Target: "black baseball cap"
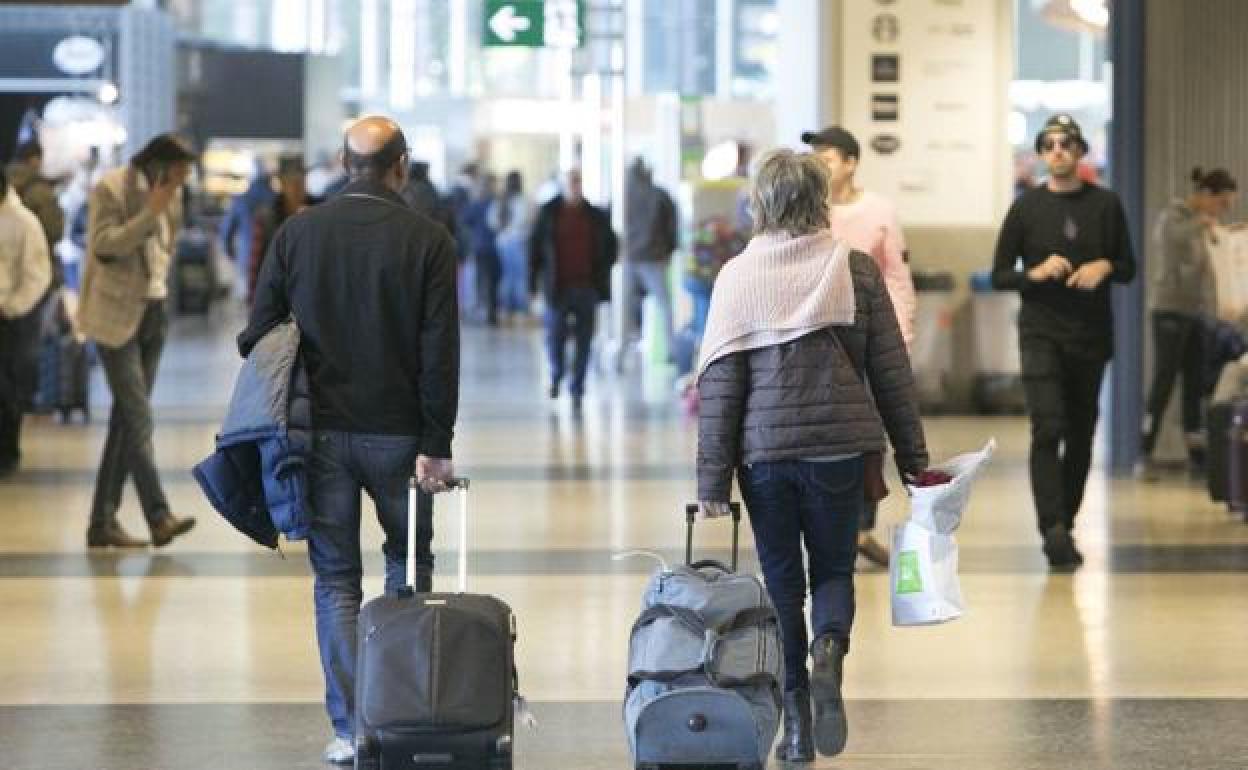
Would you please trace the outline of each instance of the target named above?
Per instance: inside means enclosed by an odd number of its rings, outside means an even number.
[[[1046,137],[1050,134],[1063,134],[1069,137],[1081,146],[1083,153],[1088,154],[1089,146],[1083,135],[1080,127],[1071,115],[1064,113],[1058,113],[1049,118],[1035,139],[1035,151],[1040,154],[1043,150],[1043,144]]]
[[[847,158],[851,157],[857,159],[861,157],[860,146],[853,134],[841,127],[833,125],[818,131],[806,131],[801,136],[801,141],[815,148],[836,148]]]

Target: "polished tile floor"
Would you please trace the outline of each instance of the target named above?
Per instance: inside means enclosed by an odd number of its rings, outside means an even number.
[[[929,441],[937,458],[977,447],[994,435],[1002,448],[977,489],[959,535],[968,615],[954,624],[918,630],[890,627],[886,572],[863,570],[858,580],[859,612],[846,683],[852,734],[845,755],[814,767],[912,769],[1248,768],[1248,526],[1232,519],[1184,479],[1149,485],[1094,475],[1078,532],[1089,563],[1075,575],[1049,575],[1038,549],[1027,485],[1024,420],[951,418],[928,420]],[[63,425],[40,417],[28,425],[24,470],[0,485],[0,610],[0,768],[315,768],[328,733],[314,643],[310,578],[302,546],[291,543],[280,556],[251,545],[215,516],[193,484],[188,468],[209,451],[237,363],[230,340],[240,318],[219,312],[212,319],[179,319],[156,388],[158,460],[174,507],[200,519],[194,533],[161,551],[85,554],[84,531],[95,466],[104,436],[107,394],[96,377],[94,421]],[[518,766],[530,770],[628,768],[619,714],[627,636],[651,562],[611,559],[620,551],[648,548],[674,560],[683,542],[681,507],[692,493],[693,425],[668,403],[666,386],[632,377],[595,377],[582,415],[545,398],[539,340],[534,329],[465,330],[464,387],[456,447],[457,468],[473,480],[471,587],[506,598],[520,617],[519,669],[541,724],[518,738]],[[448,550],[457,506],[439,504],[439,573],[452,577],[457,556]],[[726,523],[714,523],[697,531],[702,550],[724,556],[730,539]],[[380,590],[379,530],[368,526],[369,593]],[[886,525],[905,517],[896,495],[883,506]],[[142,530],[132,495],[121,517],[130,529]]]

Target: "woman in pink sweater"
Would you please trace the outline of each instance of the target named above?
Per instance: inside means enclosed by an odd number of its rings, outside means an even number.
[[[884,196],[855,186],[854,177],[860,158],[860,145],[852,134],[839,126],[831,126],[817,132],[805,132],[801,138],[825,163],[831,175],[829,200],[830,228],[833,234],[854,249],[872,255],[883,277],[907,350],[913,344],[916,301],[912,277],[905,255],[904,239],[893,204]],[[880,566],[888,565],[888,550],[871,535],[876,523],[876,504],[865,506],[860,526],[858,552]]]

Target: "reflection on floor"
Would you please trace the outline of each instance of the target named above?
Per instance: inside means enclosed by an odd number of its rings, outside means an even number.
[[[1248,757],[1248,528],[1208,502],[1200,487],[1177,480],[1151,486],[1095,474],[1077,531],[1088,565],[1076,575],[1049,576],[1038,549],[1026,476],[1026,424],[1018,418],[928,420],[929,440],[938,459],[998,437],[1002,449],[977,490],[960,535],[968,617],[939,628],[895,629],[889,625],[887,574],[864,570],[858,581],[859,614],[846,679],[852,734],[846,754],[816,768],[1247,768]],[[179,321],[157,386],[159,460],[174,508],[201,520],[194,534],[163,551],[85,555],[82,543],[94,472],[105,430],[107,392],[95,382],[95,422],[83,426],[36,420],[29,426],[24,470],[0,486],[6,532],[0,547],[0,662],[0,768],[313,768],[329,731],[319,704],[322,688],[313,639],[310,580],[301,544],[289,544],[279,556],[250,545],[211,512],[186,470],[209,450],[236,365],[230,337],[237,318]],[[472,477],[472,588],[503,596],[519,613],[521,680],[542,721],[536,731],[519,737],[518,766],[529,770],[628,768],[619,714],[626,641],[649,565],[645,560],[612,561],[612,553],[641,547],[677,559],[684,539],[680,510],[692,491],[693,425],[651,384],[599,375],[580,417],[544,395],[539,342],[533,331],[467,329],[465,338],[463,407],[455,448],[459,470]],[[453,575],[457,556],[448,550],[455,505],[439,507],[439,575]],[[698,528],[699,549],[725,556],[730,533],[719,523]],[[380,591],[379,530],[368,526],[369,592]],[[896,494],[883,507],[886,527],[905,517]],[[136,502],[128,496],[123,521],[141,531]]]

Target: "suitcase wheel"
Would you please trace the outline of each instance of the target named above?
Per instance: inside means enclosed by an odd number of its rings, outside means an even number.
[[[367,738],[359,737],[356,742],[355,770],[381,770],[380,756],[376,750],[377,749],[376,742]]]

